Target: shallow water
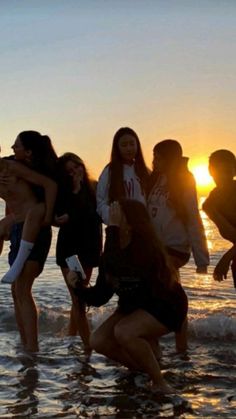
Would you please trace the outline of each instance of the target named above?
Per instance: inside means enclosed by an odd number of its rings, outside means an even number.
[[[213,267],[223,251],[229,247],[228,243],[222,240],[212,224],[204,218],[209,245],[211,249],[211,265],[208,276],[196,275],[193,260],[181,271],[182,281],[189,298],[189,346],[188,357],[180,357],[175,354],[173,334],[161,339],[163,354],[161,365],[166,380],[176,389],[176,396],[163,396],[151,393],[148,387],[148,379],[145,375],[130,373],[124,368],[95,353],[89,356],[84,353],[80,338],[66,336],[70,304],[69,296],[59,270],[55,264],[55,248],[56,230],[50,253],[43,273],[35,283],[34,294],[39,309],[40,349],[37,354],[31,355],[25,352],[20,345],[13,311],[9,286],[1,284],[0,289],[0,418],[22,418],[42,419],[65,418],[69,419],[82,418],[168,418],[223,417],[236,418],[236,295],[231,276],[224,282],[219,284],[213,281],[211,276]],[[91,309],[88,315],[93,329],[114,309],[115,300],[111,300],[106,306],[99,309]],[[7,242],[1,256],[0,275],[7,271]],[[97,277],[94,270],[93,280]]]

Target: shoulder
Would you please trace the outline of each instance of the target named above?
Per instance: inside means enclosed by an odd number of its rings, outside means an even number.
[[[110,164],[107,164],[102,171],[99,176],[98,181],[99,182],[104,179],[108,177],[110,170]]]
[[[218,188],[214,188],[210,193],[203,203],[202,206],[203,210],[205,211],[209,208],[217,204],[217,203],[219,199],[219,193]]]

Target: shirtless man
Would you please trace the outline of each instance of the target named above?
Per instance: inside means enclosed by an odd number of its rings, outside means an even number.
[[[9,255],[9,263],[12,264],[18,252],[20,244],[24,223],[31,224],[31,231],[35,237],[33,221],[38,232],[40,230],[35,243],[28,252],[28,257],[23,269],[20,274],[12,285],[12,294],[14,303],[16,319],[18,326],[21,338],[25,348],[31,351],[38,351],[38,345],[37,316],[37,311],[31,290],[34,280],[42,271],[49,249],[51,241],[51,229],[50,225],[52,217],[57,191],[57,185],[53,180],[30,169],[26,166],[14,160],[0,158],[0,197],[6,202],[7,212],[7,217],[0,222],[0,229],[2,237],[9,235],[11,243],[11,247]],[[44,191],[44,202],[38,198],[33,185],[39,185]],[[41,217],[45,226],[40,229],[38,224]]]

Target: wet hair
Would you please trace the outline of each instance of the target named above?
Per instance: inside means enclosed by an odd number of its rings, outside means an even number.
[[[67,173],[65,169],[66,164],[69,162],[73,162],[75,165],[80,166],[83,168],[84,175],[83,176],[82,184],[93,197],[95,197],[95,182],[94,180],[90,178],[88,171],[84,162],[79,156],[74,153],[70,152],[67,152],[58,158],[58,173],[59,181],[62,187],[68,188],[71,189],[72,187],[72,183],[71,178]]]
[[[30,163],[29,165],[31,169],[38,171],[40,173],[50,177],[56,180],[57,155],[52,145],[51,140],[47,135],[41,135],[39,132],[31,130],[21,132],[18,136],[25,150],[30,150],[32,153]]]
[[[217,169],[221,170],[222,168],[222,164],[228,166],[226,165],[233,167],[235,170],[236,173],[236,158],[234,154],[230,151],[225,149],[219,149],[221,150],[217,150],[210,155],[209,160],[209,165],[217,170]]]
[[[165,287],[170,288],[178,279],[176,272],[170,262],[169,257],[162,243],[157,236],[146,207],[139,201],[128,199],[123,199],[118,202],[120,202],[121,208],[131,229],[132,235],[133,235],[139,238],[139,242],[141,246],[141,251],[137,252],[137,257],[139,257],[139,261],[142,262],[142,260],[146,261],[147,269],[151,267],[153,268],[155,273],[154,277],[150,276],[151,285],[154,292],[158,289],[158,285],[162,284]]]
[[[110,178],[109,192],[108,194],[109,198],[109,202],[125,197],[125,191],[123,179],[123,161],[120,153],[119,146],[119,140],[125,135],[129,135],[135,138],[137,146],[137,152],[135,158],[134,165],[135,171],[140,181],[143,192],[146,193],[147,183],[149,174],[144,159],[139,138],[135,131],[128,127],[121,127],[115,134],[113,140],[112,146],[110,164],[109,162]]]
[[[188,186],[192,187],[196,184],[193,176],[187,167],[188,158],[183,157],[183,153],[182,148],[180,144],[177,140],[170,139],[166,139],[154,145],[153,152],[158,153],[165,161],[165,173],[167,180],[167,186],[169,193],[169,201],[176,211],[178,215],[184,223],[187,222],[187,212],[184,203],[183,198],[184,192]],[[157,170],[153,170],[150,179],[149,192],[157,180],[158,176],[158,167]]]

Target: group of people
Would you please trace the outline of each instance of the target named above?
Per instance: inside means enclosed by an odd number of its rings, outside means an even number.
[[[164,334],[175,332],[177,352],[187,351],[187,324],[188,298],[181,284],[179,269],[187,263],[192,252],[198,273],[207,273],[209,258],[206,238],[199,211],[195,180],[187,166],[188,159],[184,156],[179,141],[168,139],[157,143],[153,149],[153,164],[151,172],[145,163],[139,138],[133,129],[126,127],[118,130],[114,135],[110,161],[102,172],[97,183],[90,178],[83,160],[75,154],[70,152],[57,156],[49,137],[34,131],[25,131],[19,134],[13,146],[14,156],[0,158],[0,197],[6,201],[6,217],[0,221],[0,241],[10,240],[9,263],[11,267],[1,280],[6,283],[11,283],[16,319],[22,342],[27,350],[38,351],[37,311],[32,294],[32,287],[35,279],[42,271],[51,244],[51,225],[57,226],[56,264],[60,267],[72,300],[69,328],[69,334],[74,335],[79,333],[86,349],[92,349],[132,369],[137,369],[147,373],[152,381],[153,388],[166,392],[173,391],[162,376],[159,364],[160,350],[158,340]],[[210,156],[209,170],[217,185],[203,205],[204,210],[217,226],[222,236],[232,242],[232,247],[219,261],[214,271],[214,278],[219,281],[226,277],[231,263],[233,276],[236,282],[235,238],[236,234],[236,214],[234,210],[236,162],[234,154],[227,150],[218,150]],[[86,307],[104,305],[115,293],[118,297],[117,306],[113,314],[91,334],[86,314]],[[87,279],[82,280],[78,273],[69,270],[65,259],[74,254],[78,255]],[[94,266],[98,268],[98,276],[94,286],[88,286]],[[106,226],[105,244],[102,241],[102,223]]]

